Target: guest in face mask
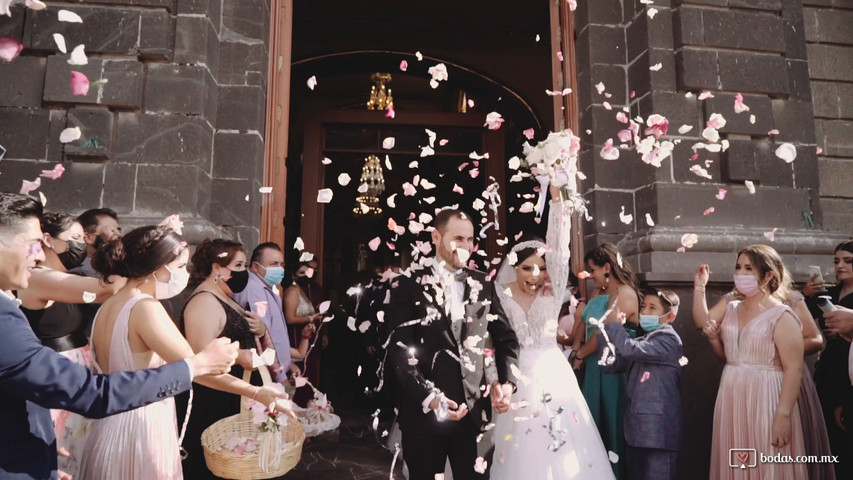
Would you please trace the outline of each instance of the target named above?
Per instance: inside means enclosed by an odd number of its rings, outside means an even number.
[[[302,289],[309,284],[316,271],[306,262],[302,262],[291,277],[293,283],[284,291],[284,311],[285,319],[290,331],[292,344],[301,337],[306,326],[313,323],[319,328],[319,322],[322,317],[316,310],[310,299]],[[315,348],[312,352],[308,361],[308,369],[304,361],[294,361],[306,375],[313,384],[319,385],[319,355],[323,349]],[[294,401],[302,407],[307,406],[307,402],[313,397],[313,391],[308,387],[301,387],[294,396]]]
[[[615,362],[601,367],[603,372],[610,373],[626,373],[627,404],[624,425],[624,433],[626,442],[627,469],[631,474],[631,478],[644,479],[675,479],[678,453],[683,442],[684,428],[680,389],[681,360],[683,352],[681,339],[671,325],[678,313],[679,297],[670,290],[662,290],[645,295],[640,313],[640,327],[647,333],[635,340],[630,338],[618,318],[609,317],[604,327],[615,350]],[[599,332],[598,347],[599,355],[603,353],[606,341]]]
[[[240,409],[239,397],[230,393],[243,393],[248,386],[242,380],[244,369],[252,369],[252,347],[261,353],[269,342],[268,331],[262,319],[244,308],[233,300],[233,296],[244,291],[250,279],[247,257],[241,243],[225,239],[208,239],[198,245],[191,259],[193,280],[197,285],[185,306],[178,323],[194,350],[201,348],[215,338],[226,337],[241,344],[236,366],[232,369],[230,383],[240,385],[240,392],[225,388],[198,386],[194,392],[193,409],[189,418],[184,446],[188,453],[188,458],[183,461],[184,478],[213,478],[206,466],[200,441],[201,433],[217,420],[238,413]],[[179,425],[183,422],[188,395],[184,395],[177,398]],[[277,373],[282,366],[277,362],[270,366],[271,373]],[[250,382],[255,385],[260,384],[260,377],[255,373]],[[199,404],[205,405],[201,411],[197,410]]]
[[[81,265],[86,256],[83,227],[73,216],[57,213],[49,213],[42,217],[41,226],[43,235],[40,247],[44,252],[44,259],[31,269],[28,288],[17,291],[23,311],[36,335],[44,345],[55,350],[72,361],[93,368],[88,339],[98,304],[109,298],[126,283],[122,277],[112,277],[109,284],[97,278],[89,278],[68,272]],[[90,419],[61,410],[51,410],[59,447],[69,450],[70,456],[60,458],[60,469],[72,475],[77,473],[78,461],[84,447]]]
[[[82,225],[84,232],[83,240],[86,248],[86,257],[81,264],[73,269],[71,273],[76,273],[84,276],[95,277],[99,276],[97,272],[91,267],[91,259],[97,249],[104,243],[121,237],[122,231],[116,211],[109,208],[96,208],[85,211],[77,217],[77,221]]]

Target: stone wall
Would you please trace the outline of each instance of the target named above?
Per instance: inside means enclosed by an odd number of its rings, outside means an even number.
[[[593,219],[584,226],[586,250],[605,240],[617,243],[623,256],[650,286],[672,288],[681,295],[682,305],[675,326],[683,338],[688,365],[684,368],[682,390],[688,433],[680,461],[679,479],[708,477],[713,413],[721,365],[691,320],[693,274],[699,264],[710,263],[712,275],[707,300],[712,304],[731,287],[732,267],[739,249],[751,243],[766,243],[778,249],[797,280],[804,281],[807,265],[820,265],[830,273],[832,248],[844,236],[836,232],[850,228],[850,172],[841,170],[851,142],[841,134],[851,129],[841,100],[811,102],[821,86],[840,95],[853,70],[850,53],[842,60],[840,46],[819,44],[820,35],[833,35],[832,42],[850,42],[849,22],[837,16],[835,32],[811,28],[807,45],[805,25],[820,9],[804,8],[800,0],[655,0],[651,6],[636,0],[601,0],[578,3],[576,14],[577,62],[581,133],[589,131],[581,157],[581,168],[589,179],[583,184]],[[668,138],[677,143],[673,155],[658,168],[642,163],[635,153],[623,151],[619,161],[603,161],[598,152],[623,126],[614,116],[626,104],[632,116],[659,113],[669,119]],[[705,141],[700,135],[712,113],[721,113],[728,122],[719,132],[731,147],[717,154],[702,150],[694,161],[692,144]],[[774,154],[782,142],[792,143],[797,149],[797,159],[789,165]],[[682,253],[677,253],[684,233],[696,233],[699,243]],[[750,112],[734,113],[734,97],[741,92]],[[712,179],[701,178],[689,171],[694,163],[707,167]],[[620,220],[622,210],[634,217],[628,224]],[[594,89],[602,81],[610,99]],[[819,176],[817,147],[824,147]],[[682,136],[677,130],[685,124],[693,128]],[[720,187],[728,191],[723,201],[716,197]],[[699,101],[700,93],[710,91],[714,97]],[[811,79],[832,80],[814,87]],[[745,182],[753,182],[756,192],[750,193]],[[819,54],[833,58],[820,65]],[[654,227],[645,222],[646,214],[652,218]]]
[[[814,106],[817,145],[823,150],[818,157],[821,202],[823,210],[825,229],[847,235],[853,235],[853,209],[850,204],[853,199],[853,0],[805,0],[804,13],[809,69]]]
[[[265,0],[95,0],[66,3],[47,2],[49,9],[37,12],[14,6],[11,17],[0,16],[0,35],[16,38],[25,45],[21,56],[9,63],[0,63],[0,75],[5,85],[0,91],[0,144],[8,150],[0,166],[0,191],[19,191],[22,179],[33,180],[41,171],[61,162],[67,170],[61,180],[44,180],[40,190],[47,196],[49,210],[78,213],[85,209],[102,206],[115,209],[129,227],[175,213],[182,214],[190,239],[217,235],[234,236],[251,245],[259,238],[264,133],[268,60],[269,1]],[[64,35],[69,53],[77,44],[84,44],[89,64],[72,67],[53,41],[54,32]],[[92,86],[87,96],[72,96],[68,83],[71,70],[83,72],[91,81],[106,80],[102,85]],[[81,128],[82,139],[63,146],[57,138],[65,127]],[[58,22],[57,11],[64,8],[79,14],[83,24]]]

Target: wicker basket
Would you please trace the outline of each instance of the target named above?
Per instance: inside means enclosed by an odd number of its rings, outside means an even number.
[[[248,411],[245,399],[241,403],[241,410],[238,414],[219,420],[206,429],[200,436],[207,468],[215,475],[226,479],[243,480],[266,479],[280,477],[296,466],[301,457],[305,433],[299,421],[290,419],[280,431],[282,447],[279,465],[264,473],[259,464],[258,452],[239,454],[221,447],[229,439],[242,437],[255,438],[259,432],[258,426],[252,422],[252,414]],[[262,365],[260,372],[265,384],[272,383],[268,370]],[[243,379],[248,379],[252,372],[247,371]]]

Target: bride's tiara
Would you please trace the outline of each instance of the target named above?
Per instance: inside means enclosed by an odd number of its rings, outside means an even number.
[[[530,241],[525,241],[518,244],[512,247],[511,252],[518,252],[524,249],[530,248],[534,248],[538,249],[543,248],[543,249],[547,246],[544,242],[537,240],[528,240]]]

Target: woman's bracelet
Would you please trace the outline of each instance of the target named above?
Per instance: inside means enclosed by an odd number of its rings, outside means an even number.
[[[255,391],[253,395],[252,400],[255,401],[256,399],[257,394],[260,392],[261,388],[256,386],[255,387]]]

